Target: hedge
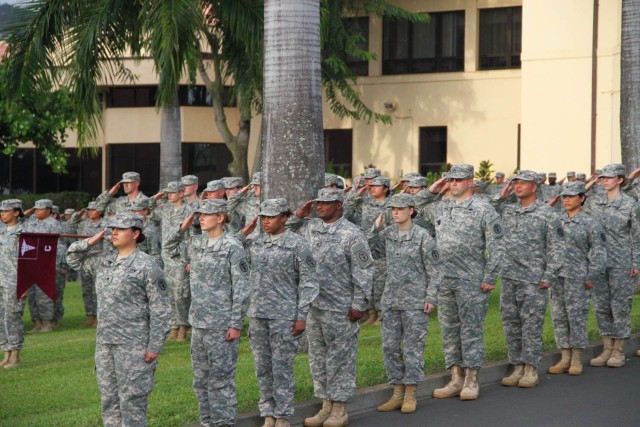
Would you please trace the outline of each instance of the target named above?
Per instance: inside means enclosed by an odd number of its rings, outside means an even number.
[[[35,201],[41,199],[48,199],[52,200],[54,205],[59,206],[61,212],[68,208],[79,209],[86,206],[93,198],[90,193],[69,191],[67,192],[35,194],[5,195],[0,195],[0,200],[11,199],[18,199],[22,200],[24,209],[26,210],[33,207],[35,205]]]

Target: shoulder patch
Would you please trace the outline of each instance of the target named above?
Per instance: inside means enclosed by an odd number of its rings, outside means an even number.
[[[434,239],[429,239],[429,240],[424,243],[426,243],[425,248],[425,252],[426,254],[433,263],[439,263],[440,258],[440,254],[438,249],[436,240]]]
[[[558,237],[564,239],[565,235],[564,228],[563,230],[561,219],[557,218],[552,221],[550,225],[552,229],[554,229],[555,232]]]
[[[504,234],[504,229],[501,217],[498,213],[493,212],[488,214],[487,219],[488,221],[487,226],[495,238],[501,238]]]
[[[164,278],[162,278],[158,280],[157,283],[158,288],[162,291],[166,291],[167,287],[167,286],[166,282]]]
[[[369,251],[368,245],[361,241],[354,244],[351,248],[352,256],[360,268],[366,268],[370,266],[373,262]]]
[[[640,221],[640,204],[638,204],[635,209],[635,211],[636,219]]]
[[[311,250],[307,247],[303,246],[299,254],[299,256],[300,260],[308,266],[312,268],[316,268],[316,263]]]

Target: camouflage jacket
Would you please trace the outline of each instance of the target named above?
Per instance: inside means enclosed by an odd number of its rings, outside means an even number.
[[[367,233],[373,228],[375,221],[380,214],[384,212],[384,225],[387,226],[393,223],[391,213],[391,209],[387,206],[391,198],[386,198],[381,202],[377,202],[370,195],[369,197],[361,196],[356,193],[349,201],[349,206],[357,219],[359,217],[360,223],[358,224],[363,232]],[[383,243],[378,237],[369,240],[369,245],[373,259],[384,259],[384,254]]]
[[[19,237],[24,228],[23,222],[19,222],[13,229],[6,227],[0,228],[0,288],[4,288],[5,300],[0,303],[5,305],[5,310],[14,310],[22,307],[18,301],[16,296],[17,282],[17,266],[19,246]]]
[[[24,232],[35,233],[58,234],[63,233],[62,227],[59,221],[51,217],[49,217],[41,221],[34,216],[24,222],[23,229]],[[63,239],[58,239],[56,258],[56,265],[58,268],[65,267],[66,262],[65,253],[67,248]]]
[[[597,283],[601,280],[605,272],[607,255],[605,246],[606,242],[606,236],[602,228],[598,222],[584,212],[580,212],[571,219],[565,212],[561,217],[563,228],[566,234],[566,249],[565,262],[560,272],[560,276],[570,278]]]
[[[111,211],[116,213],[127,212],[131,212],[131,203],[127,195],[122,196],[114,198],[108,194],[109,190],[106,190],[97,197],[95,201],[98,209],[104,212]],[[136,198],[141,199],[147,199],[148,197],[141,192],[140,192]]]

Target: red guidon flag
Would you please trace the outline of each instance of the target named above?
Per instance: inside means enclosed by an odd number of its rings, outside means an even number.
[[[24,232],[20,234],[17,273],[17,290],[16,295],[18,299],[33,285],[37,286],[50,298],[55,301],[56,295],[56,262],[58,234],[28,233]]]

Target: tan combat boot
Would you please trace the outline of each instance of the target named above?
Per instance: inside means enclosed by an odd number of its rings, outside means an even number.
[[[445,387],[434,390],[433,395],[434,398],[448,398],[458,396],[462,390],[464,383],[464,373],[461,367],[457,365],[453,365],[451,368],[451,379],[449,383]]]
[[[405,386],[402,384],[393,384],[394,390],[393,394],[388,401],[378,406],[377,409],[380,412],[388,412],[396,410],[401,408],[403,404],[404,397],[405,391]]]
[[[554,365],[549,368],[548,371],[551,374],[562,374],[568,371],[571,363],[571,349],[567,348],[563,348],[561,351],[561,359]]]
[[[523,376],[518,383],[518,387],[525,388],[530,388],[534,387],[538,385],[538,379],[537,368],[532,365],[526,364],[525,367]]]
[[[288,419],[280,418],[278,418],[275,423],[275,427],[290,427],[290,423]]]
[[[368,315],[367,319],[363,324],[362,322],[362,326],[370,326],[372,325],[377,321],[378,317],[378,313],[375,309],[371,309],[369,310],[368,311]]]
[[[10,358],[8,362],[3,368],[6,369],[11,369],[19,366],[20,362],[20,358],[19,356],[20,350],[12,350],[11,353]]]
[[[333,401],[332,404],[332,411],[330,417],[326,420],[322,427],[345,427],[348,423],[347,405],[345,402],[341,402]]]
[[[479,395],[479,385],[477,380],[477,376],[478,370],[471,368],[466,368],[465,373],[465,379],[463,388],[460,394],[460,400],[476,400]]]
[[[605,366],[611,355],[612,354],[613,340],[610,336],[603,336],[603,349],[601,353],[595,358],[590,360],[590,365],[596,367],[600,367]]]
[[[40,320],[35,320],[35,324],[34,328],[33,328],[26,333],[36,333],[40,332],[43,322]]]
[[[41,330],[40,328],[39,333],[45,333],[52,332],[53,330],[53,322],[48,320],[43,320]]]
[[[624,352],[624,348],[625,340],[623,339],[615,339],[613,345],[612,353],[606,364],[609,367],[615,367],[615,368],[624,366],[626,359]]]
[[[382,313],[381,311],[377,311],[376,314],[376,321],[372,324],[375,325],[379,326],[381,325],[382,317]]]
[[[570,367],[568,371],[569,375],[581,375],[583,368],[582,359],[583,349],[579,348],[571,348],[571,363]]]
[[[186,336],[187,328],[187,327],[183,325],[181,325],[178,330],[177,336],[176,338],[176,342],[185,342],[187,339],[187,334]]]
[[[264,425],[263,423],[262,427],[275,427],[275,425],[276,421],[274,417],[270,416],[266,416],[264,420]]]
[[[87,319],[83,326],[88,327],[95,327],[97,323],[97,319],[96,316],[87,316]]]
[[[635,355],[639,357],[640,357],[640,349],[636,351]]]
[[[524,374],[524,368],[525,368],[524,364],[516,364],[512,373],[508,376],[502,379],[502,385],[512,387],[518,386],[519,381],[521,380]]]
[[[0,367],[4,367],[9,361],[11,353],[11,351],[5,351],[4,353],[4,357],[2,361],[0,363]]]
[[[175,341],[177,338],[178,332],[178,328],[174,328],[176,329],[171,329],[170,333],[167,338],[167,341]]]
[[[328,419],[331,413],[332,406],[331,401],[327,400],[323,400],[321,409],[316,413],[313,417],[305,418],[303,426],[308,427],[322,427],[324,422]]]
[[[417,385],[413,384],[414,385],[406,385],[405,390],[404,397],[401,409],[401,412],[405,414],[414,413],[416,410],[417,403],[416,398],[416,393]]]

